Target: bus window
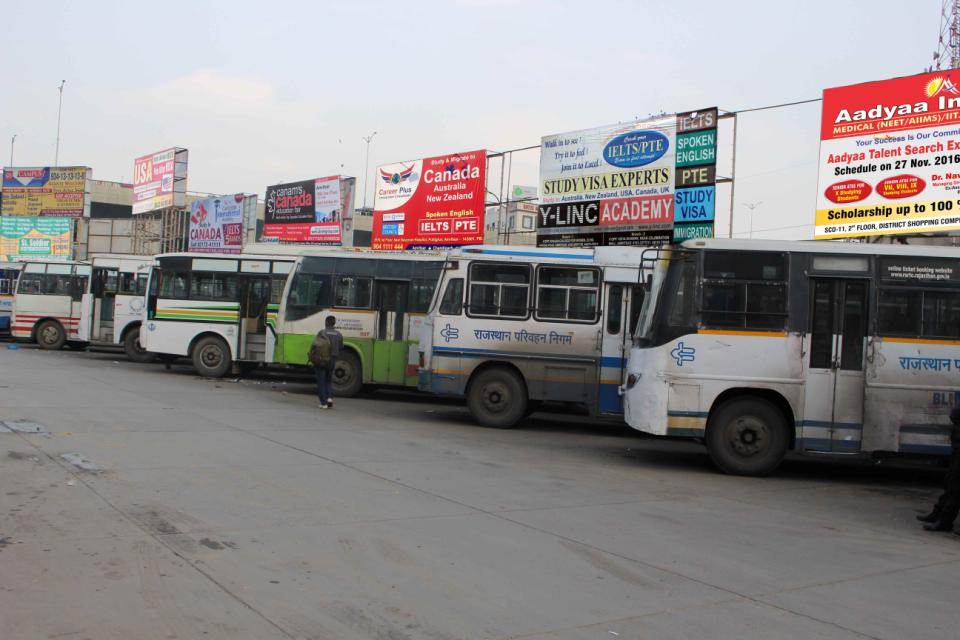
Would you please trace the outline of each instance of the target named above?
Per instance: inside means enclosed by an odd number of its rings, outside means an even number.
[[[897,289],[880,289],[878,297],[878,331],[879,335],[896,336],[918,336],[920,327],[921,299],[922,294],[920,290]]]
[[[607,315],[607,333],[613,335],[619,334],[622,326],[623,285],[612,285],[608,294]]]
[[[194,300],[217,301],[238,301],[238,277],[235,273],[217,272],[194,272],[191,278],[190,299]]]
[[[27,294],[36,295],[41,293],[44,277],[44,273],[39,273],[24,271],[21,275],[18,282],[17,294]]]
[[[764,252],[754,253],[731,251],[715,251],[704,254],[702,321],[705,326],[765,329],[781,329],[785,327],[787,294],[786,279],[786,258],[785,254]]]
[[[646,291],[644,287],[638,285],[631,287],[631,291],[629,317],[630,324],[629,325],[630,335],[634,335],[636,331],[643,307],[646,295]]]
[[[415,280],[410,282],[409,292],[408,311],[412,312],[421,313],[428,311],[434,289],[435,281]]]
[[[463,294],[463,286],[464,282],[462,278],[455,278],[448,281],[439,309],[439,313],[443,315],[459,316],[462,312]]]
[[[526,318],[529,314],[529,291],[531,278],[529,266],[478,262],[470,264],[470,288],[468,310],[468,315],[490,317]]]
[[[371,308],[372,278],[364,277],[357,277],[352,276],[338,276],[336,285],[335,306],[346,308]]]
[[[595,322],[597,318],[599,282],[599,270],[591,268],[557,267],[539,267],[538,273],[536,319]]]
[[[659,290],[657,305],[652,322],[653,327],[652,346],[662,344],[680,336],[696,332],[696,317],[695,296],[697,269],[696,256],[679,254],[677,258],[671,261],[665,281]]]
[[[292,321],[301,320],[332,306],[333,297],[332,292],[332,275],[300,272],[296,273],[291,284],[291,289],[287,302],[286,319]]]
[[[923,291],[923,298],[921,335],[927,337],[955,338],[960,336],[960,293],[937,291]]]
[[[863,360],[864,340],[867,328],[867,283],[860,281],[847,281],[843,283],[844,289],[844,306],[842,318],[842,334],[843,340],[840,361],[840,368],[844,370],[857,371],[863,369]]]
[[[271,285],[269,302],[272,304],[278,304],[281,302],[282,296],[286,281],[286,276],[280,275],[275,275],[270,278]]]
[[[125,272],[120,274],[118,287],[119,287],[118,293],[123,295],[141,296],[145,294],[148,275],[147,273],[135,273]]]
[[[160,276],[159,297],[167,299],[187,299],[189,292],[188,284],[189,282],[189,273],[170,270],[162,270]]]

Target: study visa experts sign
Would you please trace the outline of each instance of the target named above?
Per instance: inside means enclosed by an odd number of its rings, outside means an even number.
[[[55,217],[89,217],[89,184],[91,169],[87,167],[8,167],[3,170],[3,194],[1,215],[6,216]]]
[[[380,166],[377,170],[372,241],[372,249],[397,250],[483,243],[486,182],[486,150],[476,150]]]
[[[243,225],[246,196],[240,194],[214,197],[193,201],[190,208],[189,241],[188,247],[191,252],[228,253],[241,253],[243,241]],[[253,205],[255,207],[255,196]]]
[[[342,241],[342,220],[351,217],[354,179],[332,176],[270,186],[266,188],[264,226],[263,235],[265,240],[286,243],[305,243],[339,245]]]
[[[949,70],[828,89],[823,92],[817,209],[815,223],[815,238],[824,239],[953,231],[960,230],[960,70]]]
[[[675,117],[666,117],[546,136],[542,137],[540,167],[540,199],[537,234],[537,246],[653,245],[671,242],[673,225],[676,125]]]

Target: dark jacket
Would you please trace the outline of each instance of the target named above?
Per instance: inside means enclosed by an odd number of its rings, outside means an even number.
[[[336,358],[339,356],[343,348],[343,338],[341,333],[335,329],[324,329],[323,333],[327,336],[331,343],[331,357]]]
[[[950,420],[953,425],[951,432],[951,444],[954,449],[960,449],[960,405],[953,407],[950,413]]]

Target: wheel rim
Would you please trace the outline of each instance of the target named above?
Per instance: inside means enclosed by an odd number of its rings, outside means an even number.
[[[220,366],[223,361],[223,354],[221,348],[217,345],[210,344],[205,346],[201,349],[200,356],[201,363],[206,367],[211,369],[215,369]]]
[[[54,345],[59,339],[59,331],[54,325],[46,325],[41,329],[40,336],[41,342],[46,345]]]
[[[347,388],[353,384],[356,376],[355,368],[351,362],[343,360],[338,360],[335,364],[332,377],[332,382],[335,387],[340,388]]]
[[[508,386],[501,382],[497,381],[484,384],[481,390],[481,403],[486,411],[497,414],[504,412],[511,405],[511,395]]]
[[[769,426],[761,419],[755,416],[746,415],[737,417],[730,421],[725,430],[725,440],[732,451],[741,457],[747,458],[756,456],[765,452],[769,447],[772,433]]]
[[[139,334],[138,332],[133,335],[132,341],[132,349],[135,354],[140,355],[145,353],[146,351],[142,346],[139,341]]]

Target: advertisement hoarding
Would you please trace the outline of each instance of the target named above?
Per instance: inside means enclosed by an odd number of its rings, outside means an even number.
[[[187,149],[171,148],[136,158],[134,162],[133,211],[134,215],[175,207],[185,207],[185,200],[188,154]]]
[[[267,187],[265,198],[264,240],[287,243],[310,243],[340,245],[342,240],[341,223],[344,215],[352,215],[353,204],[352,199],[354,179],[350,178],[342,179],[340,175],[275,185]]]
[[[537,235],[537,246],[649,245],[670,242],[674,219],[674,202],[676,118],[672,116],[546,136],[542,137],[539,190],[540,200]]]
[[[3,197],[0,215],[7,216],[79,217],[89,217],[89,183],[92,171],[89,167],[8,167],[3,170]]]
[[[208,198],[191,203],[190,214],[188,250],[192,252],[231,253],[240,253],[243,245],[244,205],[246,198],[243,193],[231,195]]]
[[[486,186],[486,150],[477,150],[379,166],[377,171],[371,248],[383,250],[398,250],[442,246],[454,246],[483,243],[484,234],[484,206]]]
[[[960,70],[934,72],[823,90],[823,99],[815,239],[826,239],[960,230]]]
[[[74,220],[61,217],[43,217],[5,216],[0,218],[0,261],[24,260],[28,259],[61,260],[65,261],[70,259],[72,250],[72,233]]]

